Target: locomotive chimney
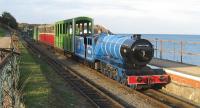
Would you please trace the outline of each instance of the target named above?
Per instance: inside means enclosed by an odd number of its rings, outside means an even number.
[[[135,34],[132,36],[134,40],[138,40],[141,39],[141,34]]]

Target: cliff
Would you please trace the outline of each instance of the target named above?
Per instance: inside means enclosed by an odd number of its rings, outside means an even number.
[[[111,31],[100,25],[94,25],[94,33],[97,34],[102,33],[113,34]]]

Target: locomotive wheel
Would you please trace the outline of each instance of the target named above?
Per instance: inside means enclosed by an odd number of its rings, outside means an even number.
[[[92,62],[91,64],[91,68],[94,69],[95,69],[95,66]]]
[[[113,79],[112,74],[112,72],[108,72],[108,77],[112,79]]]
[[[106,73],[106,72],[103,68],[102,73],[106,76],[107,76]]]
[[[128,85],[128,83],[126,79],[124,79],[120,82],[124,85]]]
[[[119,80],[118,76],[119,77],[117,72],[116,71],[112,71],[112,75],[113,73],[112,78],[112,79],[118,81]]]
[[[122,80],[121,77],[117,76],[117,80],[120,84]]]
[[[128,85],[126,73],[124,72],[123,71],[123,75],[122,79],[121,84],[126,85]]]
[[[121,79],[120,82],[121,84],[126,85],[127,85],[127,81],[125,79]]]
[[[104,70],[104,75],[108,77],[108,74],[106,70]]]

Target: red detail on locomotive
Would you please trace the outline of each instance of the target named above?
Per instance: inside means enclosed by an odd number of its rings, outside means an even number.
[[[128,76],[128,85],[143,84],[151,85],[152,84],[162,84],[170,82],[169,81],[169,75],[151,75],[147,76]]]

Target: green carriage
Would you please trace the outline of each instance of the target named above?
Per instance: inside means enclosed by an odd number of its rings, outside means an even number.
[[[69,19],[67,20],[63,20],[55,23],[55,42],[54,42],[56,47],[64,50],[65,51],[69,52],[73,52],[73,19]]]
[[[86,27],[87,29],[87,33],[89,32],[89,28],[92,35],[93,31],[92,29],[93,25],[93,19],[88,17],[76,17],[76,18],[65,20],[59,21],[55,23],[55,43],[54,41],[55,45],[54,46],[60,49],[63,49],[65,52],[74,53],[74,43],[75,45],[74,41],[75,35],[81,35],[82,32],[83,34]]]

